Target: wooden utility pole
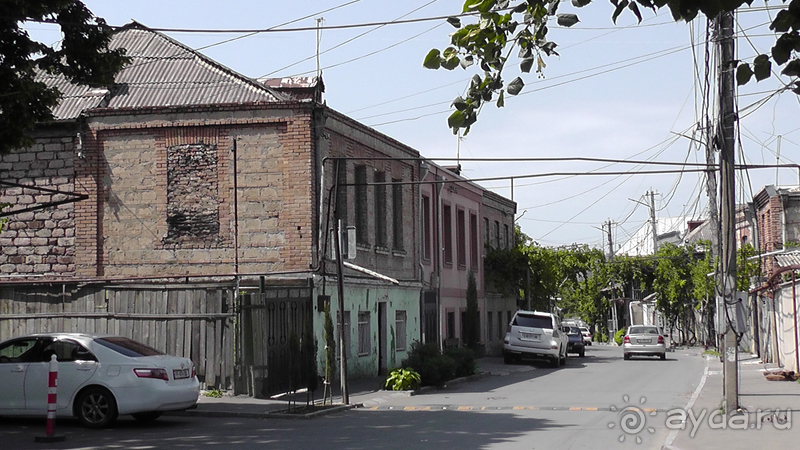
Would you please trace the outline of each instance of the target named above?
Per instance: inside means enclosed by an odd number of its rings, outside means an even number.
[[[655,202],[654,199],[655,193],[652,189],[649,191],[650,199],[650,211],[652,231],[653,247],[653,253],[654,257],[657,254],[658,246],[657,221],[656,216]]]
[[[722,308],[718,308],[717,314],[723,319],[717,321],[725,325],[716,332],[723,334],[723,394],[726,415],[738,410],[738,346],[736,332],[731,325],[729,305],[735,305],[736,279],[735,192],[734,154],[735,148],[734,69],[733,12],[721,12],[716,21],[718,42],[720,48],[719,75],[719,90],[720,108],[719,134],[716,142],[720,144],[721,230],[722,245],[721,262],[721,284]]]

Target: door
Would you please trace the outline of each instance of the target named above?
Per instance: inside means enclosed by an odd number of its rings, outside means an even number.
[[[46,413],[49,375],[49,366],[50,356],[55,354],[58,361],[57,396],[57,408],[61,410],[65,409],[78,389],[90,379],[96,370],[97,366],[97,360],[91,352],[79,343],[70,339],[59,339],[45,338],[39,360],[30,364],[24,383],[26,409],[36,412]]]
[[[378,344],[379,362],[379,374],[384,374],[388,373],[388,365],[387,324],[387,302],[379,302],[378,321],[378,334],[379,340]]]
[[[21,410],[25,408],[24,385],[25,376],[27,371],[33,354],[36,348],[36,338],[23,338],[9,341],[0,348],[0,386],[2,386],[0,397],[0,410]]]

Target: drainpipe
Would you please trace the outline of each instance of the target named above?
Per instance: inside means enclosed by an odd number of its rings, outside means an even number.
[[[235,284],[234,303],[238,300],[240,286],[239,271],[239,254],[238,215],[238,174],[237,163],[238,157],[237,152],[238,148],[237,145],[238,137],[234,137],[232,146],[233,166],[233,179],[234,213],[234,264]]]
[[[419,160],[418,167],[418,180],[421,183],[417,185],[418,209],[418,220],[417,222],[419,231],[417,235],[419,243],[418,251],[418,255],[419,278],[421,287],[420,296],[420,316],[423,321],[420,328],[420,332],[421,342],[426,342],[425,329],[425,319],[424,315],[425,307],[425,277],[424,264],[421,262],[424,256],[425,246],[424,237],[426,231],[424,227],[424,215],[422,197],[422,185],[429,172],[429,165],[423,160]]]
[[[445,317],[441,310],[441,265],[443,257],[442,253],[443,251],[442,245],[443,235],[442,237],[441,212],[442,205],[441,198],[441,192],[444,184],[443,178],[436,174],[435,179],[436,205],[436,260],[437,285],[436,289],[437,293],[436,301],[438,320],[438,331],[439,329],[438,344],[439,350],[443,351],[443,343],[444,337],[442,321]]]
[[[792,271],[792,294],[793,310],[794,330],[793,330],[795,345],[795,372],[800,371],[800,355],[798,354],[798,350],[800,347],[798,344],[798,331],[797,312],[796,289],[796,280],[795,271]]]

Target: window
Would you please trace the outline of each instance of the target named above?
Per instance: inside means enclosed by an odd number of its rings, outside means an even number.
[[[375,245],[379,247],[387,247],[387,237],[386,216],[387,212],[386,197],[386,185],[381,183],[385,183],[385,172],[379,171],[375,173],[374,180],[375,212],[374,216],[375,220]]]
[[[336,213],[341,221],[343,227],[347,227],[347,197],[348,189],[346,185],[347,183],[347,177],[346,162],[343,160],[336,160],[335,168],[336,172],[336,179],[339,186],[337,187],[336,208]]]
[[[403,220],[404,216],[403,211],[403,190],[402,179],[392,179],[393,199],[392,207],[393,209],[393,248],[396,250],[404,250]]]
[[[494,248],[498,249],[501,248],[500,243],[500,225],[499,221],[494,221]]]
[[[466,267],[466,234],[465,211],[462,209],[457,209],[456,224],[457,261],[460,268]]]
[[[489,341],[493,340],[494,336],[493,329],[493,314],[491,311],[487,312],[487,341]]]
[[[163,244],[204,243],[216,243],[220,238],[219,200],[218,195],[217,146],[202,144],[172,146],[167,149],[166,171],[167,175],[167,200],[166,211],[167,233],[162,240]]]
[[[443,259],[445,264],[453,264],[452,234],[452,228],[451,209],[450,205],[443,205],[442,221],[443,247],[444,255]]]
[[[404,351],[406,348],[406,324],[407,316],[406,311],[396,311],[395,316],[395,351]]]
[[[451,339],[455,338],[455,312],[451,311],[447,311],[447,339]]]
[[[484,245],[486,246],[490,246],[491,244],[490,240],[490,236],[489,219],[488,218],[484,218]]]
[[[509,233],[509,226],[506,224],[504,224],[504,240],[505,248],[507,249],[511,248],[511,245]]]
[[[369,244],[368,236],[367,191],[366,166],[356,166],[354,175],[355,179],[355,206],[357,243],[362,244]]]
[[[371,340],[370,317],[370,312],[358,312],[358,356],[370,355],[371,351]]]
[[[498,338],[500,339],[504,339],[505,332],[507,328],[508,322],[504,323],[502,311],[498,311],[497,313],[498,325]]]
[[[469,238],[470,244],[470,262],[472,268],[478,268],[478,256],[479,252],[478,247],[478,233],[477,226],[478,228],[477,215],[470,213],[470,234]]]
[[[431,260],[431,240],[432,234],[431,223],[430,200],[429,196],[422,196],[423,230],[423,259],[427,260]]]

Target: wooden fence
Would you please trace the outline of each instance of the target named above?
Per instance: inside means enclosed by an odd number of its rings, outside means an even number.
[[[0,341],[19,335],[46,332],[92,332],[116,334],[132,338],[166,353],[190,358],[196,366],[198,377],[204,388],[232,389],[234,381],[234,338],[233,287],[217,285],[188,286],[159,285],[81,286],[64,284],[56,285],[17,286],[0,288]]]

